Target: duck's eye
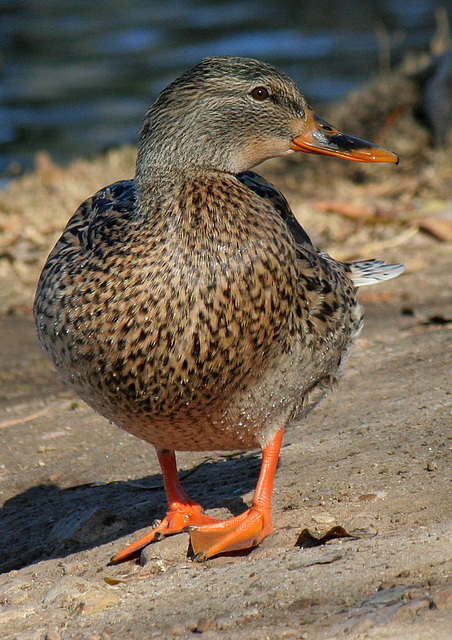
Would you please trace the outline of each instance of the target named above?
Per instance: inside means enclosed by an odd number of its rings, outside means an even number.
[[[332,132],[333,130],[333,129],[330,125],[322,124],[321,123],[321,127],[324,131],[328,132]]]
[[[251,91],[251,95],[255,100],[262,101],[268,98],[269,96],[269,92],[265,87],[261,86],[255,88]]]

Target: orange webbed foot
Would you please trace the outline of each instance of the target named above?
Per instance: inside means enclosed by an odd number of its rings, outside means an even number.
[[[194,559],[200,561],[214,556],[221,553],[251,548],[257,545],[272,532],[271,497],[273,489],[273,485],[283,434],[282,428],[264,448],[260,475],[256,487],[251,507],[243,513],[228,520],[194,528],[190,527],[190,535],[192,548],[195,554]]]
[[[165,490],[168,501],[168,512],[160,523],[144,536],[115,555],[110,562],[114,564],[124,561],[135,555],[149,544],[170,535],[180,533],[190,526],[212,525],[218,521],[213,518],[203,514],[201,506],[187,496],[179,481],[174,451],[158,448],[157,453],[162,470]]]
[[[199,504],[190,501],[190,503],[176,505],[168,511],[166,515],[161,522],[144,536],[118,553],[111,559],[111,563],[115,564],[126,560],[135,555],[150,543],[158,541],[167,536],[180,533],[192,526],[196,527],[211,526],[217,523],[217,520],[202,513],[202,509]]]
[[[243,513],[228,520],[205,525],[189,527],[191,544],[194,554],[194,560],[201,561],[222,553],[251,548],[256,546],[273,531],[271,509],[263,509],[256,507],[252,507]]]

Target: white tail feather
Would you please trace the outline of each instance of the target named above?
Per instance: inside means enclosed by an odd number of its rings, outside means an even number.
[[[375,284],[399,276],[406,268],[401,264],[388,264],[381,260],[366,260],[364,261],[357,261],[349,264],[351,271],[351,277],[354,283],[357,287]]]

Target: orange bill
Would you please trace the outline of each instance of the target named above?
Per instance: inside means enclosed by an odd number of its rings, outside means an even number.
[[[371,143],[340,132],[327,122],[314,114],[312,110],[306,110],[307,122],[304,132],[292,140],[291,150],[309,153],[336,156],[349,160],[359,162],[385,162],[398,163],[399,159],[396,154]]]

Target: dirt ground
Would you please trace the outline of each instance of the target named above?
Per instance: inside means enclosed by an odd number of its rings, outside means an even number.
[[[401,165],[397,179],[385,177],[369,182],[365,173],[341,174],[340,187],[317,190],[318,199],[296,199],[295,210],[310,232],[336,257],[377,257],[406,264],[408,270],[399,278],[361,291],[366,314],[365,328],[352,351],[339,386],[309,417],[286,432],[274,493],[274,532],[256,549],[195,563],[187,557],[188,534],[175,535],[145,549],[139,562],[108,567],[109,557],[144,533],[166,508],[161,476],[153,448],[109,424],[66,389],[38,345],[30,313],[33,292],[43,258],[78,202],[109,181],[131,175],[133,152],[113,153],[97,165],[76,163],[68,174],[42,157],[36,174],[13,183],[0,204],[0,573],[0,637],[10,640],[140,640],[146,638],[181,638],[271,640],[280,638],[331,639],[451,640],[452,636],[452,331],[452,186],[449,154],[418,157],[415,175]],[[185,453],[178,456],[186,490],[212,515],[227,517],[240,512],[250,502],[260,466],[259,452],[237,454]],[[320,544],[299,535],[306,529],[318,537],[339,525],[349,536],[326,539]],[[285,179],[290,198],[297,190],[292,181]]]

